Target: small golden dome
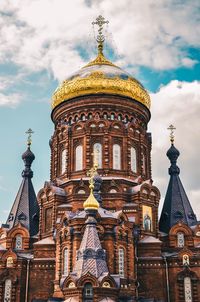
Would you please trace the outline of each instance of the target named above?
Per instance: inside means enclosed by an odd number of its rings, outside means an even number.
[[[92,189],[89,196],[87,199],[83,204],[84,210],[98,210],[99,206],[99,204],[95,197],[94,197]]]
[[[129,97],[137,101],[142,104],[149,109],[150,107],[150,99],[149,95],[141,83],[134,78],[128,73],[124,71],[120,68],[105,58],[102,52],[99,52],[97,58],[89,63],[71,76],[64,80],[54,93],[52,99],[52,107],[53,109],[60,104],[75,97],[79,97],[84,95],[97,94],[104,94],[117,95]]]

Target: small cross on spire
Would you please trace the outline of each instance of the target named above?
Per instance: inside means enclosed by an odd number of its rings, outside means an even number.
[[[172,146],[174,143],[174,130],[176,129],[172,124],[166,129],[170,130],[170,139]]]
[[[94,21],[93,20],[92,25],[97,25],[99,27],[98,32],[97,38],[96,40],[98,44],[98,51],[101,55],[103,52],[103,42],[105,41],[105,37],[102,33],[103,27],[104,24],[108,24],[109,22],[110,21],[106,21],[104,17],[100,15],[96,18],[96,21]]]
[[[32,143],[32,139],[31,138],[33,133],[34,133],[30,127],[25,133],[28,135],[27,142],[28,147],[30,147],[31,143]]]

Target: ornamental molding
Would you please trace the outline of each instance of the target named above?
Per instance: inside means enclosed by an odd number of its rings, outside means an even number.
[[[52,108],[54,108],[63,102],[71,99],[77,97],[85,95],[94,94],[114,94],[129,97],[141,103],[149,109],[151,101],[149,95],[145,89],[139,85],[137,81],[131,78],[126,79],[122,79],[118,77],[112,78],[108,78],[101,72],[96,71],[84,78],[78,77],[72,80],[65,80],[56,90],[53,95],[52,100]]]

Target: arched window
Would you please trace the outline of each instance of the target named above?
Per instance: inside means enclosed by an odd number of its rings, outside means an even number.
[[[116,144],[114,144],[113,147],[113,169],[115,169],[120,170],[121,168],[121,149],[120,145]]]
[[[98,163],[98,168],[102,168],[102,145],[99,143],[95,143],[93,147],[94,161]]]
[[[15,249],[19,250],[22,249],[22,236],[21,235],[17,235],[15,241]]]
[[[136,149],[133,147],[131,147],[131,168],[132,172],[136,173],[137,171],[137,162],[136,153]]]
[[[106,119],[108,119],[108,115],[105,111],[103,114],[103,118]]]
[[[185,243],[184,234],[182,232],[178,232],[177,235],[177,246],[180,247],[184,247]]]
[[[82,145],[80,145],[76,147],[75,154],[75,170],[78,171],[83,169],[83,149]]]
[[[4,294],[4,302],[11,302],[12,287],[12,283],[10,279],[6,279],[5,281]]]
[[[91,283],[87,283],[84,285],[83,296],[83,301],[86,302],[86,301],[88,302],[92,302],[93,300],[93,288]]]
[[[111,113],[111,120],[114,120],[115,118],[115,114],[113,113]]]
[[[63,151],[62,149],[61,156],[61,174],[64,174],[66,170],[66,157],[67,153],[65,148]]]
[[[124,261],[125,259],[124,254],[124,250],[123,248],[119,248],[118,253],[118,257],[119,269],[119,273],[120,277],[124,277],[124,272],[125,268]]]
[[[68,275],[68,257],[69,259],[68,254],[68,250],[69,249],[65,248],[63,254],[63,275],[66,276]]]
[[[72,117],[70,117],[68,121],[69,125],[73,124],[72,123]]]
[[[122,121],[122,115],[120,113],[118,116],[118,120],[121,121]]]
[[[81,116],[81,120],[84,121],[86,120],[85,114],[82,114]]]
[[[190,277],[185,277],[184,280],[184,290],[185,302],[192,302],[192,290],[191,281]]]

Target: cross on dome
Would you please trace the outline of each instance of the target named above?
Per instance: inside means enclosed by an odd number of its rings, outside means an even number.
[[[174,130],[176,129],[172,124],[166,129],[170,130],[170,139],[172,146],[174,142]]]
[[[104,24],[108,24],[109,22],[110,21],[106,21],[104,17],[100,15],[96,18],[96,21],[94,21],[93,20],[92,25],[97,25],[99,27],[98,32],[97,38],[96,40],[98,44],[98,52],[102,54],[103,52],[103,44],[105,40],[105,36],[102,34],[103,26]]]
[[[27,145],[30,146],[32,142],[32,139],[31,138],[33,133],[34,133],[30,127],[25,133],[28,135],[27,140]]]

